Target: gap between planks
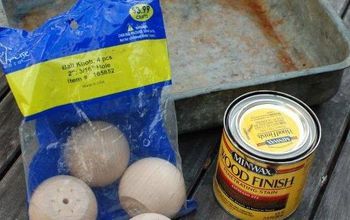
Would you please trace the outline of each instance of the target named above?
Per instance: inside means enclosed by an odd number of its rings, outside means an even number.
[[[338,12],[338,14],[340,14],[342,19],[344,19],[349,9],[350,5],[350,0],[348,0],[343,4],[343,8],[342,6],[341,11]]]
[[[350,176],[348,175],[350,171],[349,161],[350,153],[350,134],[346,141],[342,152],[340,156],[337,164],[329,181],[328,187],[327,188],[314,219],[334,219],[345,220],[349,219],[350,211],[349,206],[350,196],[349,187],[348,183],[350,183]]]
[[[20,149],[19,128],[20,124],[22,120],[22,117],[17,107],[14,102],[14,97],[13,99],[12,93],[8,93],[5,97],[0,104],[0,181],[8,170],[10,169],[13,164],[20,155]]]
[[[318,194],[315,202],[311,212],[310,219],[315,219],[315,215],[316,216],[323,198],[324,198],[325,193],[330,183],[330,180],[333,175],[334,171],[336,167],[342,152],[343,152],[345,146],[349,137],[350,127],[350,117],[348,114],[347,122],[347,126],[346,126],[344,134],[336,151],[332,161],[325,176],[325,181],[324,181],[322,186],[321,186],[319,194]]]

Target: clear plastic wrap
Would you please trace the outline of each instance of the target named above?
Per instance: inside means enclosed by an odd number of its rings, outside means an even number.
[[[137,0],[103,0],[99,1],[87,0],[80,0],[71,10],[51,19],[38,29],[31,32],[17,29],[1,28],[0,37],[1,63],[5,74],[19,107],[25,118],[20,129],[22,152],[26,174],[29,215],[32,220],[53,219],[128,219],[143,213],[157,213],[172,218],[186,214],[195,208],[194,201],[186,201],[186,190],[181,168],[181,160],[178,151],[176,120],[173,100],[164,94],[163,89],[171,83],[170,65],[168,58],[163,20],[158,0],[141,1]]]

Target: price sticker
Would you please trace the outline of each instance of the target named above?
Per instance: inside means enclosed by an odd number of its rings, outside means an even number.
[[[154,11],[152,7],[148,4],[137,4],[130,8],[129,13],[134,20],[139,21],[146,21],[150,19],[153,15]]]

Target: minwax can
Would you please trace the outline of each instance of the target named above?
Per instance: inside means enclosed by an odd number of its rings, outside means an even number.
[[[283,93],[272,91],[256,91],[242,96],[233,101],[228,108],[224,117],[224,130],[218,158],[216,173],[214,177],[213,186],[215,196],[220,205],[230,214],[240,219],[284,219],[293,213],[299,205],[315,150],[320,142],[321,134],[321,126],[316,116],[308,106],[296,98]]]

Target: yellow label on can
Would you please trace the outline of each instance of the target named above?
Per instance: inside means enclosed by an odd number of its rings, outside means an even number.
[[[275,153],[279,154],[289,152],[298,149],[302,140],[301,138],[302,125],[295,113],[283,111],[269,104],[267,104],[254,107],[243,114],[240,121],[240,132],[245,142],[258,151],[272,154]]]
[[[252,158],[244,154],[233,145],[228,138],[225,132],[224,133],[220,148],[216,173],[214,177],[213,187],[216,198],[223,208],[231,214],[241,219],[283,219],[290,215],[297,207],[301,199],[303,189],[306,181],[306,177],[312,160],[311,156],[299,162],[287,165],[277,164],[268,164]]]

